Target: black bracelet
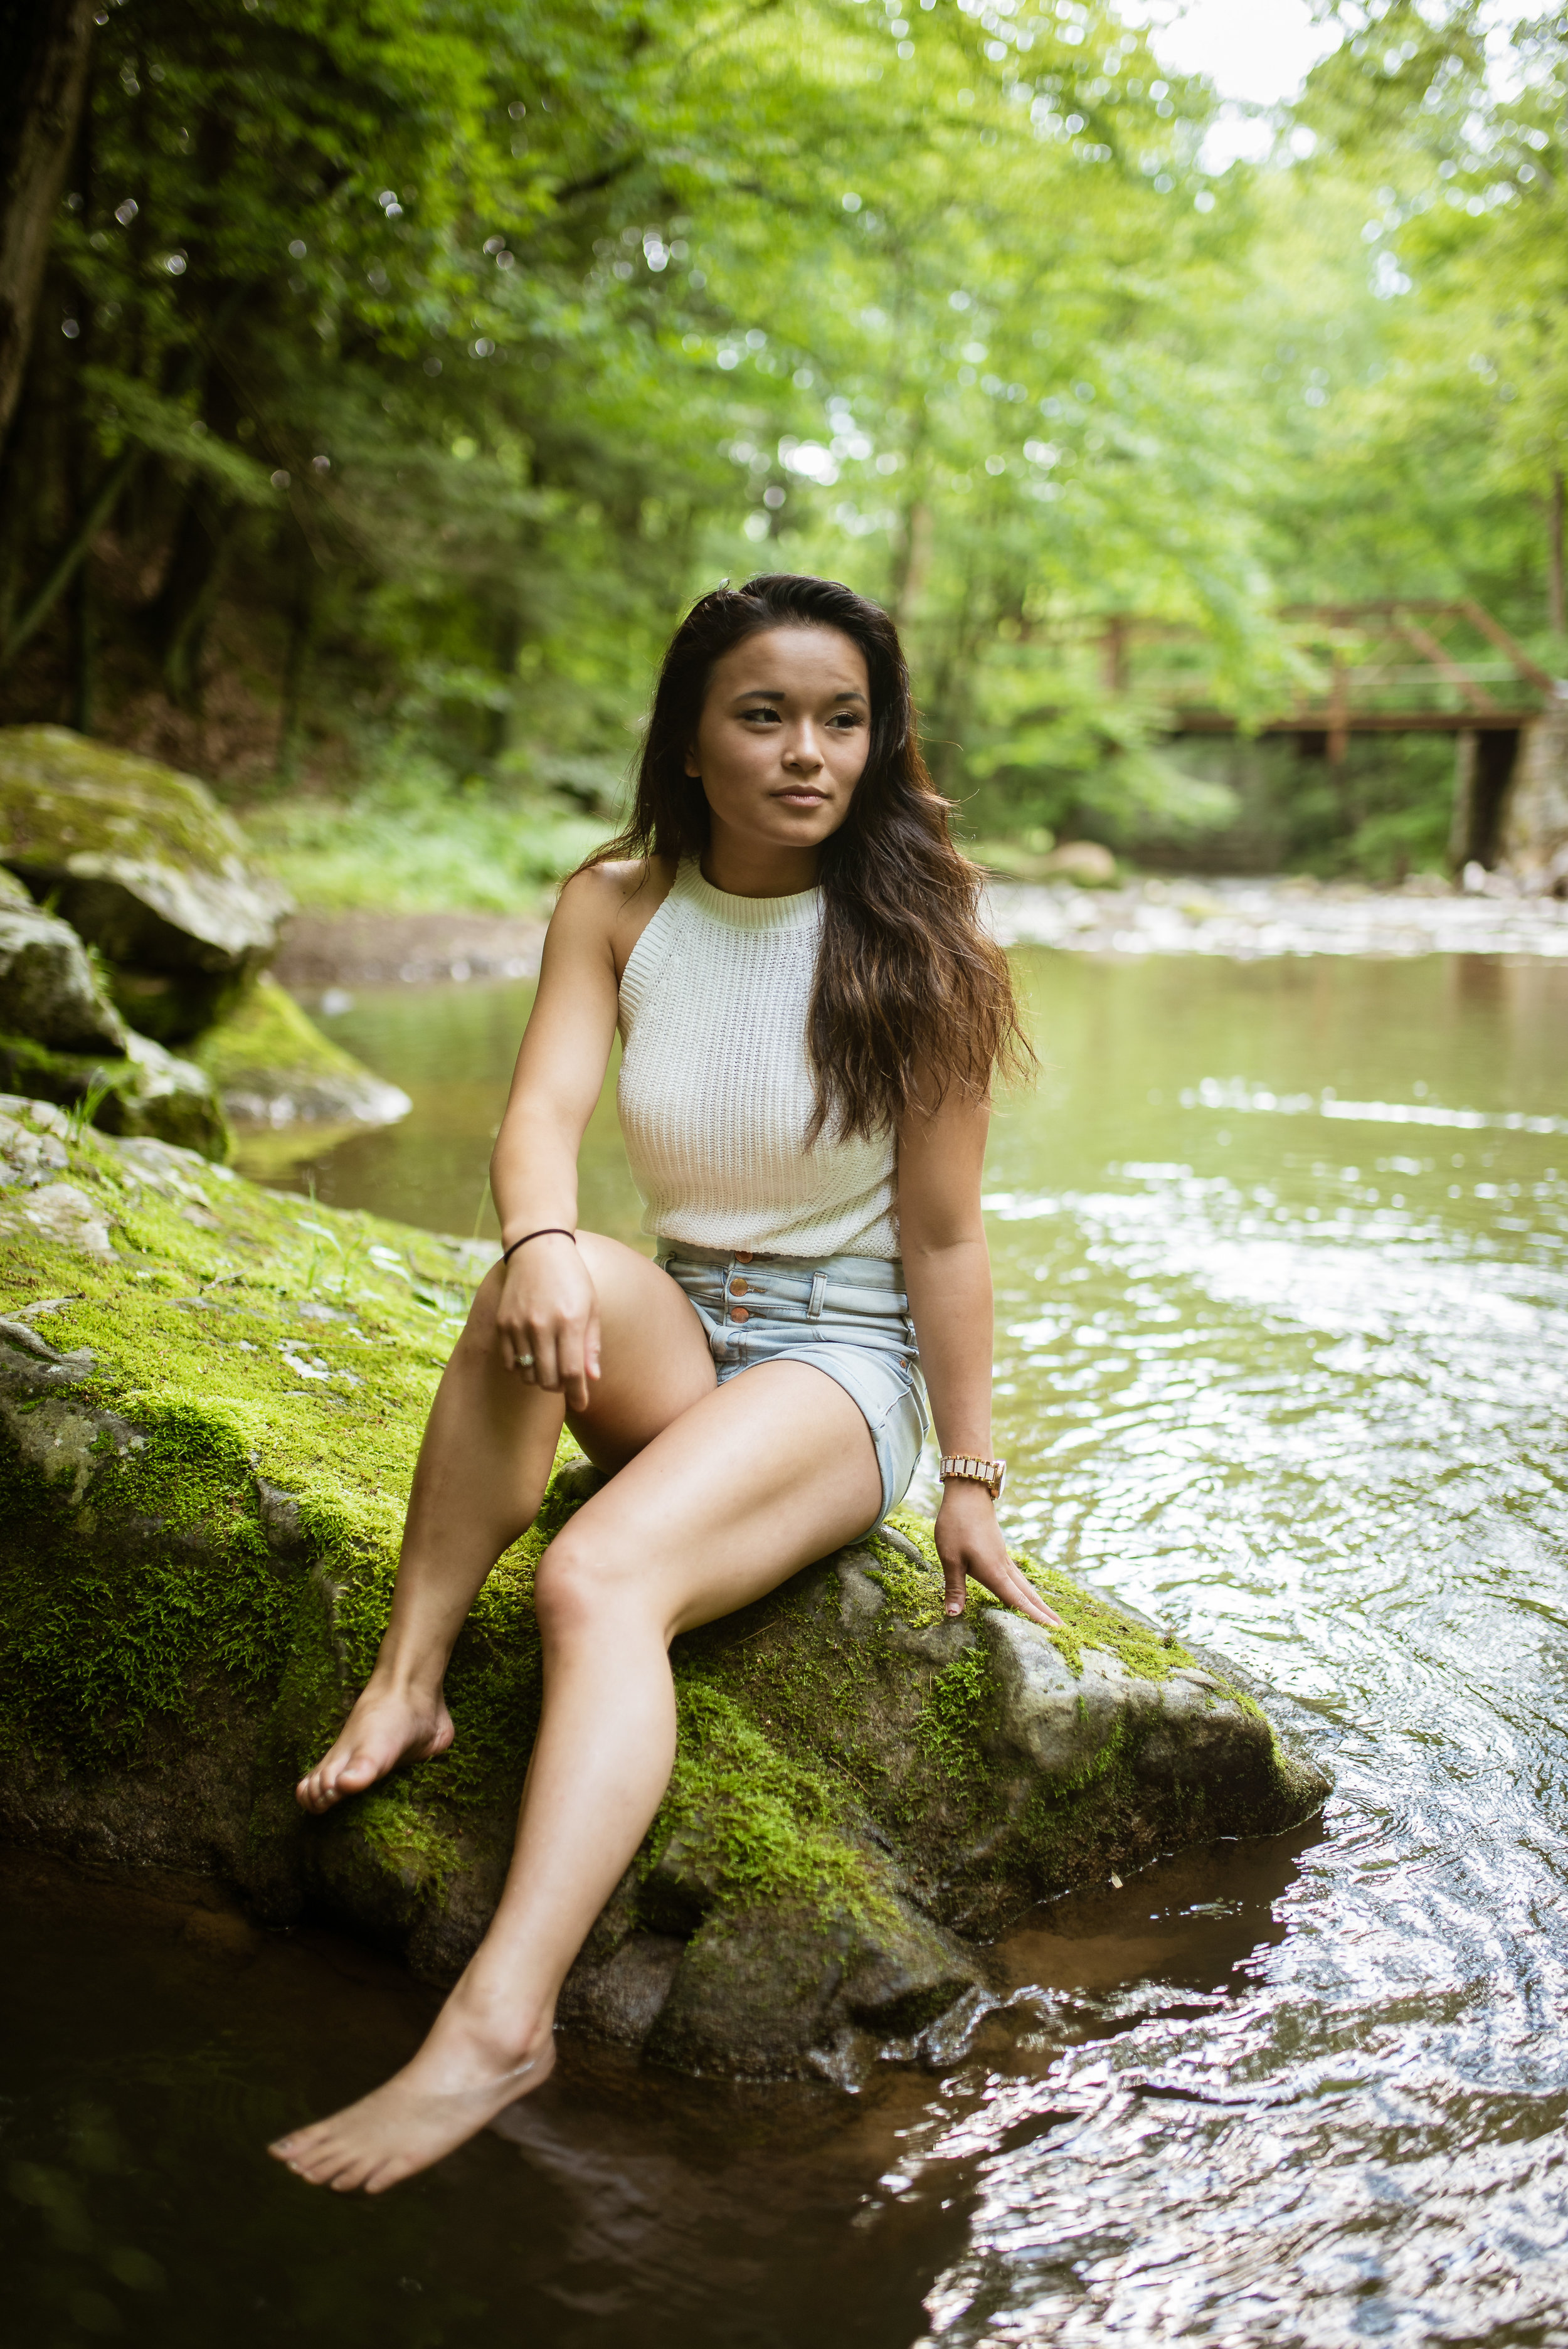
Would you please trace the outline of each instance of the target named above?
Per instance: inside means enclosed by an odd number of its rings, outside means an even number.
[[[500,1262],[504,1265],[516,1251],[535,1237],[548,1236],[561,1236],[572,1238],[576,1245],[575,1233],[564,1227],[542,1227],[537,1230],[523,1236],[502,1251]]]

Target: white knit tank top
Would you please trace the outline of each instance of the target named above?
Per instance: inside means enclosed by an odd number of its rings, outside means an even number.
[[[619,1027],[624,1045],[616,1093],[623,1133],[648,1235],[705,1247],[810,1258],[850,1254],[892,1259],[900,1253],[895,1211],[896,1152],[893,1138],[804,1141],[816,1102],[805,1036],[822,919],[820,891],[761,900],[730,895],[709,885],[695,859],[681,862],[671,891],[637,941],[621,982]]]

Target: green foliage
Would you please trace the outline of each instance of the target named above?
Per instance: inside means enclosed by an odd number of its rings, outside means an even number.
[[[1246,599],[1246,531],[1225,495],[1236,443],[1186,319],[1224,264],[1233,232],[1192,209],[1204,89],[1166,89],[1144,45],[1106,5],[975,15],[944,0],[897,36],[859,0],[795,0],[787,7],[558,0],[524,11],[399,0],[330,12],[313,0],[139,0],[99,28],[88,133],[60,227],[28,410],[10,454],[25,496],[5,577],[19,618],[99,485],[128,467],[112,514],[120,573],[98,565],[99,616],[127,686],[152,647],[164,693],[194,709],[215,611],[255,696],[283,704],[276,763],[286,776],[312,727],[319,747],[409,732],[457,772],[513,761],[549,782],[563,759],[624,764],[657,643],[692,587],[758,563],[841,571],[898,607],[919,655],[939,766],[959,785],[958,729],[1006,730],[987,666],[1007,626],[1045,617],[1093,575],[1097,604],[1150,596],[1237,636]],[[74,434],[43,450],[44,412],[63,407]],[[323,887],[362,887],[335,858]],[[559,870],[564,842],[546,836],[538,861]]]
[[[512,905],[570,866],[611,819],[661,640],[690,594],[756,566],[828,570],[888,602],[912,644],[933,766],[976,835],[1051,831],[1196,852],[1238,821],[1234,802],[1160,746],[1158,684],[1182,662],[1174,637],[1129,679],[1097,649],[1107,618],[1122,612],[1200,632],[1206,691],[1245,721],[1280,702],[1295,657],[1270,614],[1294,601],[1473,593],[1557,667],[1546,595],[1548,521],[1565,466],[1568,289],[1562,144],[1568,39],[1556,15],[1518,26],[1513,81],[1486,78],[1479,0],[1344,0],[1346,34],[1266,162],[1209,174],[1200,156],[1218,100],[1204,82],[1167,82],[1110,0],[939,0],[894,19],[861,0],[552,0],[494,9],[469,0],[129,0],[98,28],[90,101],[0,493],[0,637],[32,629],[4,689],[6,709],[155,734],[252,801],[304,774],[316,796],[264,812],[276,865],[315,904]],[[1284,853],[1383,873],[1434,854],[1434,818],[1390,761],[1388,802],[1336,812],[1333,838]],[[88,591],[39,606],[96,531]]]
[[[466,906],[513,914],[533,910],[545,889],[605,838],[607,824],[544,797],[491,789],[479,777],[455,791],[432,759],[407,756],[349,802],[301,796],[273,801],[253,812],[251,837],[270,868],[296,896],[318,908],[368,906],[386,911],[416,911]]]

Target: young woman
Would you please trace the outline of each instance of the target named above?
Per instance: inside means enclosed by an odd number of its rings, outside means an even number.
[[[673,1764],[676,1716],[667,1651],[673,1636],[744,1607],[879,1522],[909,1488],[932,1405],[945,1478],[936,1532],[950,1615],[963,1612],[966,1575],[1042,1624],[1058,1621],[1011,1563],[995,1517],[990,1406],[993,1299],[979,1190],[992,1070],[1018,1047],[1006,964],[976,924],[977,874],[957,854],[919,753],[907,669],[890,618],[840,584],[779,574],[704,597],[679,627],[663,667],[628,831],[562,891],[491,1169],[505,1254],[484,1281],[438,1393],[417,1470],[391,1619],[374,1673],[335,1744],[297,1791],[316,1814],[452,1741],[442,1677],[457,1635],[488,1571],[537,1514],[564,1421],[610,1481],[577,1512],[540,1560],[535,1598],[544,1656],[544,1700],[510,1876],[489,1931],[415,2058],[378,2092],[271,2148],[311,2182],[378,2192],[450,2151],[551,2072],[554,2003],[570,1964],[656,1813]],[[576,1227],[576,1158],[619,1028],[621,1124],[659,1260]]]

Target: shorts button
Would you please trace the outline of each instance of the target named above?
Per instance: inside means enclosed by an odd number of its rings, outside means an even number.
[[[748,1284],[745,1278],[737,1277],[731,1282],[731,1293],[737,1296],[745,1295],[748,1291]]]
[[[748,1309],[744,1307],[735,1307],[731,1309],[730,1317],[731,1320],[738,1323],[745,1323],[749,1318]]]
[[[753,1259],[754,1252],[748,1251],[736,1251],[736,1260],[742,1263],[750,1263]]]

